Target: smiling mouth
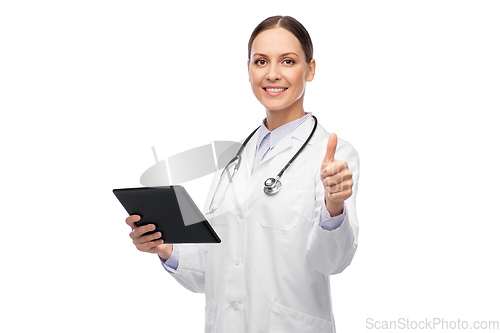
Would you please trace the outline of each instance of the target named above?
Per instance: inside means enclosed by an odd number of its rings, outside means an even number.
[[[282,92],[288,89],[289,88],[263,88],[265,91],[273,93]]]

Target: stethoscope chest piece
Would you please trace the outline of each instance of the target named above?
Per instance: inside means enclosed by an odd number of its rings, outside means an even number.
[[[271,195],[276,193],[281,189],[282,185],[279,179],[272,178],[268,178],[264,183],[264,191],[267,195]]]

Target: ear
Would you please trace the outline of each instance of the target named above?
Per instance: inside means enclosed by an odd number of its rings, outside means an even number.
[[[316,64],[315,59],[311,59],[310,64],[309,62],[308,72],[306,78],[307,81],[310,82],[313,80],[315,73]]]

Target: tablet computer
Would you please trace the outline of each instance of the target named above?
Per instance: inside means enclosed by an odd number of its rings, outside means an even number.
[[[139,226],[153,224],[157,227],[154,231],[145,234],[153,233],[158,231],[162,234],[161,238],[168,244],[179,243],[221,243],[220,239],[209,223],[200,211],[183,186],[179,185],[172,186],[148,187],[115,189],[114,188],[113,192],[129,215],[137,215],[141,216],[141,220],[136,223]]]

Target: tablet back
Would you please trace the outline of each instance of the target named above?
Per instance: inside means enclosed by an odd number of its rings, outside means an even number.
[[[114,189],[113,192],[121,203],[129,215],[137,215],[141,216],[141,220],[135,224],[139,226],[150,224],[155,224],[156,229],[151,233],[161,231],[164,242],[169,244],[178,243],[221,243],[220,239],[198,208],[185,189],[179,185],[172,186]]]

